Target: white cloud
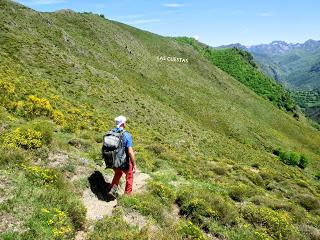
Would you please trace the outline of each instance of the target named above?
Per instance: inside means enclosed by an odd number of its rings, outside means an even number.
[[[143,24],[150,23],[160,22],[160,19],[138,19],[140,20],[131,21],[133,22],[128,22],[128,24],[135,24],[135,25],[139,24]]]
[[[261,12],[263,13],[259,13],[256,15],[263,17],[268,17],[272,16],[272,13],[268,12]]]
[[[49,5],[63,3],[67,2],[67,0],[30,0],[26,1],[17,1],[23,4],[30,5]]]
[[[199,35],[194,35],[193,38],[198,41],[200,39]]]
[[[175,3],[167,3],[162,5],[165,7],[172,8],[178,8],[183,7],[183,4]]]

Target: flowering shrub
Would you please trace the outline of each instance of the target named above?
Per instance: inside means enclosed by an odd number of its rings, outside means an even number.
[[[4,94],[5,95],[11,95],[15,94],[15,85],[9,82],[7,82],[0,80],[0,92]]]
[[[297,230],[290,225],[291,220],[288,214],[284,212],[278,212],[266,207],[256,207],[253,205],[247,205],[243,210],[243,217],[248,221],[255,226],[266,230],[267,233],[275,239],[291,239],[292,234]]]
[[[52,114],[52,117],[55,123],[57,123],[57,124],[62,126],[65,125],[66,119],[65,121],[65,117],[62,112],[58,110],[54,110]]]
[[[201,230],[190,221],[189,221],[186,223],[181,225],[179,229],[179,232],[183,240],[184,239],[188,239],[203,240],[207,239],[204,235]]]
[[[19,101],[17,107],[18,113],[22,115],[22,116],[31,117],[47,116],[51,117],[53,113],[53,109],[49,101],[45,98],[39,98],[33,95],[30,95],[27,100],[28,101]]]
[[[9,82],[4,81],[0,80],[0,105],[1,105],[7,109],[14,109],[16,104],[15,100],[14,102],[13,100],[16,95],[15,89],[15,85]]]
[[[62,112],[53,108],[49,100],[45,98],[40,98],[33,95],[30,95],[27,99],[27,101],[18,101],[16,104],[16,108],[19,115],[29,118],[33,118],[42,116],[46,116],[54,120],[54,122],[60,125],[64,125],[66,121],[64,116]]]
[[[9,148],[17,148],[19,147],[27,149],[33,149],[42,147],[43,143],[42,139],[43,137],[41,132],[33,129],[27,128],[16,128],[16,129],[6,134],[3,139],[3,143],[4,147]]]
[[[220,195],[205,191],[198,191],[182,190],[178,195],[176,202],[180,208],[180,214],[185,216],[192,220],[192,222],[200,226],[204,226],[208,220],[216,220],[225,225],[235,225],[238,221],[238,212],[236,208],[232,202],[226,198]]]
[[[48,226],[50,226],[52,230],[53,239],[68,239],[72,238],[73,233],[73,229],[69,219],[68,218],[65,212],[57,208],[42,208],[41,211],[47,221]]]
[[[149,188],[153,194],[161,198],[161,200],[165,203],[169,203],[174,201],[175,195],[174,197],[174,192],[168,187],[163,184],[164,183],[158,182],[151,182],[148,187],[150,187]]]
[[[239,202],[243,201],[246,197],[249,197],[253,195],[254,193],[254,189],[242,183],[239,183],[239,184],[231,186],[229,192],[229,196],[234,200]]]
[[[44,185],[51,184],[56,182],[58,178],[58,176],[54,170],[52,169],[46,169],[39,166],[28,166],[24,164],[22,164],[20,165],[23,170],[25,170],[26,174],[33,182],[37,182]]]

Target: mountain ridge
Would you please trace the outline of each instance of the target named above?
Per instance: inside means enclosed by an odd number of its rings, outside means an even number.
[[[286,47],[285,51],[289,51],[296,48],[305,48],[309,49],[320,48],[320,40],[309,39],[302,43],[296,42],[297,43],[288,42],[281,40],[273,40],[273,41],[269,43],[265,43],[249,45],[244,45],[240,43],[229,44],[227,45],[222,45],[215,48],[226,48],[237,47],[241,49],[247,50],[250,52],[261,51],[261,47],[263,51],[264,46],[265,47],[271,46],[282,47]],[[273,54],[276,55],[277,53]]]
[[[229,48],[236,47],[250,52],[266,74],[272,77],[281,83],[286,87],[290,89],[303,90],[313,90],[320,87],[320,82],[316,80],[320,78],[319,73],[313,71],[320,62],[320,41],[310,39],[302,43],[287,43],[283,41],[274,41],[268,44],[261,44],[249,46],[245,46],[238,43],[219,47],[220,48]]]

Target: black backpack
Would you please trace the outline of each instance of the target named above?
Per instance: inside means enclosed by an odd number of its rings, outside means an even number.
[[[123,138],[125,131],[125,130],[118,132],[111,130],[105,134],[103,138],[102,155],[106,165],[106,168],[120,168],[126,171],[129,167],[129,161],[127,151],[125,147],[123,142]]]

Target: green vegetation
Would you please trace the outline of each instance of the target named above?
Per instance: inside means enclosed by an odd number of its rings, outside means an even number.
[[[11,239],[72,239],[78,230],[86,230],[85,209],[81,201],[82,191],[87,188],[87,179],[97,164],[101,164],[100,152],[102,135],[113,126],[114,117],[121,114],[128,117],[128,130],[132,133],[139,168],[152,176],[146,191],[119,198],[117,213],[94,223],[94,230],[88,233],[88,239],[134,239],[147,239],[155,236],[159,239],[205,239],[214,236],[225,239],[314,239],[320,226],[319,206],[317,201],[320,195],[319,182],[316,178],[320,168],[319,134],[303,116],[297,121],[289,113],[278,108],[278,103],[285,108],[286,102],[280,102],[282,92],[271,84],[265,96],[276,95],[274,102],[261,97],[224,71],[219,68],[192,47],[170,38],[163,37],[105,19],[96,14],[61,11],[50,13],[39,13],[12,2],[4,0],[0,2],[0,166],[0,217],[10,223],[12,227],[1,228],[0,238]],[[279,147],[306,156],[310,163],[304,169],[283,164],[272,150]],[[127,224],[122,218],[130,211],[137,212],[146,219],[147,225],[140,229]],[[188,58],[190,63],[158,62],[156,57],[165,55]],[[255,69],[247,54],[233,53],[240,65]],[[80,170],[84,171],[82,178],[71,181],[72,177]],[[115,228],[119,231],[109,231]]]
[[[296,108],[294,101],[290,98],[289,94],[285,91],[281,85],[276,82],[259,71],[257,64],[254,61],[252,55],[248,52],[237,48],[225,49],[214,49],[207,46],[201,44],[194,39],[190,38],[183,37],[181,38],[175,38],[180,42],[189,44],[195,48],[198,52],[209,60],[215,65],[235,78],[255,92],[259,95],[269,100],[279,107],[279,108],[283,108],[287,111],[295,112]]]
[[[243,217],[249,222],[255,225],[259,228],[264,232],[268,233],[273,239],[299,239],[301,237],[296,228],[293,227],[290,223],[291,220],[288,214],[275,211],[265,207],[257,207],[253,205],[247,205],[243,210]]]
[[[295,98],[296,102],[303,108],[320,107],[320,90],[316,90],[318,89],[311,91],[293,91],[292,93],[292,97]]]
[[[320,123],[320,91],[319,89],[315,89],[311,91],[301,90],[291,91],[291,95],[299,105],[306,114],[309,117],[315,121],[319,123]],[[320,127],[318,124],[317,128],[320,129]]]
[[[1,170],[0,175],[5,176],[10,185],[5,186],[5,193],[1,196],[9,199],[1,203],[0,208],[0,213],[7,212],[11,214],[2,215],[4,221],[9,221],[12,219],[9,223],[15,225],[15,230],[9,227],[7,230],[2,232],[0,236],[6,239],[14,239],[17,235],[17,231],[20,232],[19,238],[24,239],[71,239],[76,231],[82,228],[85,220],[85,210],[82,204],[74,193],[72,187],[65,182],[60,172],[50,169],[46,169],[41,167],[22,164],[21,167],[16,168],[11,166],[9,170]],[[24,224],[20,224],[21,220]]]
[[[303,169],[308,165],[309,161],[307,157],[296,152],[289,152],[282,149],[275,149],[273,153],[279,157],[281,161],[288,165],[297,166],[298,166]]]

